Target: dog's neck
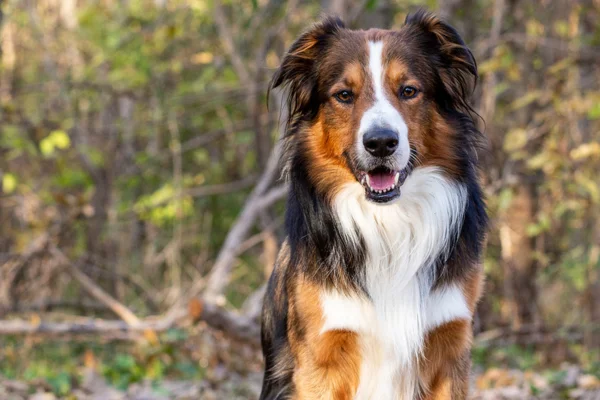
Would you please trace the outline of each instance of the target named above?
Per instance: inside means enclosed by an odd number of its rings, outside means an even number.
[[[309,276],[316,275],[330,286],[354,286],[369,292],[377,289],[368,277],[372,274],[394,273],[393,281],[400,285],[408,281],[419,271],[427,270],[427,277],[431,282],[436,278],[434,265],[444,264],[456,246],[463,222],[468,193],[466,185],[448,179],[442,171],[433,167],[422,167],[416,169],[401,188],[402,195],[394,204],[382,205],[371,202],[365,198],[364,189],[358,182],[349,183],[341,189],[330,204],[310,190],[310,184],[303,174],[299,173],[292,177],[292,191],[288,206],[287,224],[293,254],[302,254],[301,259],[306,259],[306,251],[313,254],[314,263],[303,266]]]
[[[357,183],[348,184],[335,198],[334,209],[343,233],[355,247],[363,246],[366,253],[367,287],[376,290],[369,281],[369,275],[387,276],[394,281],[396,290],[402,290],[403,282],[407,282],[421,270],[439,261],[445,262],[456,244],[462,226],[467,197],[467,188],[462,184],[448,179],[440,169],[433,167],[423,167],[415,170],[401,188],[402,193],[400,199],[390,205],[380,205],[366,200],[362,186]]]

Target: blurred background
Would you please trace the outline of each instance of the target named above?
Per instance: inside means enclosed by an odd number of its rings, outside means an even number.
[[[475,317],[473,399],[571,398],[600,399],[600,52],[600,1],[500,0],[108,0],[0,0],[0,399],[256,399],[260,385],[262,362],[258,344],[258,314],[265,284],[284,234],[285,183],[279,179],[277,140],[281,130],[282,94],[274,92],[267,107],[268,81],[295,37],[324,13],[340,15],[351,28],[400,28],[408,12],[423,6],[439,14],[457,28],[479,61],[480,81],[473,100],[489,143],[479,157],[492,222],[484,264],[487,275],[486,292]]]

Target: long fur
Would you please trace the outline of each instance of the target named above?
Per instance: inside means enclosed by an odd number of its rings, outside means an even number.
[[[449,254],[449,246],[456,242],[461,226],[466,203],[466,188],[462,185],[449,181],[442,172],[433,167],[416,169],[402,188],[402,196],[396,204],[384,207],[368,202],[364,197],[364,189],[358,183],[349,185],[336,198],[334,207],[344,232],[353,243],[365,243],[366,254],[365,279],[364,285],[368,294],[367,304],[356,308],[355,303],[361,304],[367,299],[356,296],[346,296],[345,300],[340,300],[341,294],[335,292],[326,294],[324,299],[325,319],[323,330],[336,329],[348,329],[367,333],[371,340],[363,345],[372,347],[364,354],[374,354],[391,359],[382,373],[376,360],[365,360],[364,374],[375,374],[360,380],[371,384],[364,388],[359,386],[357,398],[362,400],[369,393],[381,393],[382,397],[372,398],[397,398],[390,393],[404,393],[404,398],[414,392],[417,384],[414,361],[421,352],[428,320],[436,320],[435,313],[454,303],[436,304],[438,310],[426,308],[435,275],[434,265],[438,259],[446,260]],[[394,382],[393,376],[404,376],[403,382]]]
[[[273,87],[284,86],[288,88],[289,118],[285,136],[286,148],[285,158],[290,184],[286,216],[287,237],[269,283],[263,311],[262,342],[266,365],[261,400],[278,400],[290,398],[294,393],[295,347],[289,340],[308,340],[302,315],[297,314],[294,288],[300,278],[320,288],[316,306],[321,308],[323,320],[320,334],[337,331],[348,331],[360,334],[361,369],[355,400],[378,399],[414,400],[422,392],[418,361],[423,356],[426,333],[456,319],[469,321],[472,315],[472,303],[464,295],[464,283],[480,272],[480,260],[487,221],[482,192],[477,177],[477,147],[480,135],[473,122],[468,97],[475,83],[476,65],[472,55],[454,29],[427,13],[419,12],[407,18],[402,42],[397,46],[408,46],[420,57],[422,80],[436,88],[432,105],[454,134],[454,141],[450,142],[452,173],[440,166],[422,164],[418,150],[411,147],[412,172],[401,187],[401,197],[394,203],[382,206],[366,200],[364,187],[357,181],[346,183],[333,194],[320,191],[313,179],[315,166],[309,146],[311,131],[327,95],[327,80],[322,74],[325,61],[343,58],[343,53],[327,53],[344,29],[340,20],[327,18],[302,35],[289,51],[273,80]],[[350,38],[345,43],[348,54],[358,45]],[[344,154],[349,170],[356,155]],[[381,51],[376,40],[371,42],[372,51]],[[377,102],[384,101],[380,92]]]

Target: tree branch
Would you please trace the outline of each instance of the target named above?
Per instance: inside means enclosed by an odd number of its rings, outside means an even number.
[[[234,192],[245,189],[249,187],[256,182],[257,175],[251,174],[241,179],[236,181],[219,184],[201,186],[196,188],[190,188],[185,190],[185,193],[193,197],[202,197],[222,194],[226,194]]]
[[[279,171],[278,167],[281,150],[281,143],[278,143],[272,153],[262,176],[247,200],[243,209],[227,236],[226,240],[219,253],[210,274],[208,278],[205,294],[205,298],[209,301],[214,301],[220,296],[228,282],[231,269],[236,258],[236,249],[245,239],[249,231],[252,227],[259,212],[285,196],[287,189],[286,185],[282,185],[267,192],[267,189]],[[198,289],[193,287],[191,293],[192,298],[198,294]]]
[[[251,78],[250,73],[246,67],[244,62],[236,48],[233,33],[231,32],[230,25],[225,15],[221,2],[217,1],[214,4],[214,16],[222,43],[223,47],[235,70],[240,82],[250,82]]]
[[[128,334],[124,336],[118,338],[136,339],[146,331],[163,332],[176,326],[181,318],[188,315],[179,313],[175,319],[168,315],[158,318],[149,318],[141,320],[135,325],[131,325],[124,321],[118,320],[109,320],[89,318],[82,318],[69,322],[53,322],[41,321],[37,323],[17,319],[13,320],[0,320],[0,335],[46,334],[53,335],[76,334]],[[203,321],[212,328],[222,331],[231,338],[256,346],[260,345],[260,327],[253,317],[240,314],[222,308],[210,303],[201,303],[199,312],[193,316],[193,321]]]
[[[128,325],[133,326],[140,324],[140,320],[131,310],[108,294],[75,266],[55,245],[50,248],[50,253],[56,257],[62,263],[67,266],[70,274],[88,293],[110,309]]]

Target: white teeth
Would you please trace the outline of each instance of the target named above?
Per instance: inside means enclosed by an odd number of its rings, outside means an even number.
[[[375,189],[371,189],[369,185],[369,188],[372,190],[370,191],[377,194],[381,194],[389,192],[395,189],[397,185],[395,184],[393,184],[393,185],[385,189],[377,190]]]
[[[383,194],[391,191],[395,189],[398,185],[400,174],[400,172],[396,172],[394,178],[394,183],[389,187],[384,189],[378,190],[380,189],[373,189],[371,185],[370,178],[368,174],[366,174],[362,177],[360,182],[364,186],[368,187],[371,192],[377,194]]]

